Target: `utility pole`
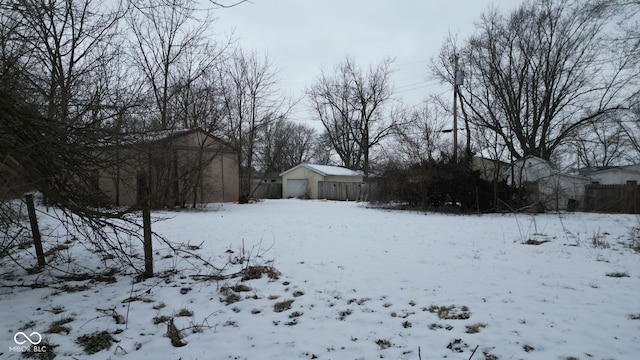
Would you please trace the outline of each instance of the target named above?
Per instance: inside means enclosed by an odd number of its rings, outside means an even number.
[[[457,105],[458,91],[458,86],[463,84],[464,76],[464,72],[459,69],[459,57],[457,53],[454,53],[453,57],[454,67],[454,73],[453,71],[454,79],[454,88],[453,111],[453,160],[457,162],[458,142],[458,136],[457,113]]]
[[[454,162],[457,162],[457,152],[458,142],[457,135],[458,131],[457,122],[457,97],[458,86],[457,82],[458,62],[458,54],[454,53],[453,57],[454,63],[454,87],[453,110],[453,158]]]

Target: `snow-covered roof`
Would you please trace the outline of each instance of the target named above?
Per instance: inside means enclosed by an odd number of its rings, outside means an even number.
[[[326,165],[322,165],[303,163],[292,168],[280,174],[282,176],[300,167],[304,167],[310,170],[320,174],[324,176],[364,176],[363,172],[342,167]]]
[[[580,173],[587,176],[595,174],[598,174],[606,172],[612,172],[635,173],[640,173],[640,171],[634,169],[638,165],[631,165],[627,166],[612,166],[592,168],[588,168],[580,169]]]
[[[229,148],[233,148],[230,144],[218,137],[200,128],[193,129],[185,129],[169,130],[149,131],[135,132],[115,134],[110,138],[104,140],[104,145],[111,146],[118,144],[122,146],[167,141],[195,133],[200,133]]]

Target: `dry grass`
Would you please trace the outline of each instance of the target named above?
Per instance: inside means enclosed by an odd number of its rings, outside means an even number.
[[[280,272],[275,269],[275,268],[271,266],[256,265],[254,266],[249,266],[241,272],[243,281],[255,279],[260,279],[264,273],[265,274],[272,280],[276,280],[280,277]]]
[[[160,315],[162,316],[157,316],[153,318],[153,323],[157,325],[157,324],[164,323],[170,320],[171,318],[171,317],[164,315]]]
[[[298,311],[296,311],[292,312],[289,316],[289,318],[294,318],[299,317],[303,315],[303,313]]]
[[[376,343],[380,348],[382,350],[386,349],[391,347],[392,345],[390,341],[385,339],[378,339],[376,342]]]
[[[221,300],[227,305],[228,305],[232,304],[241,300],[241,297],[238,295],[234,293],[230,293],[223,299]]]
[[[463,353],[469,347],[466,343],[461,340],[463,339],[453,339],[447,346],[447,348],[454,352]]]
[[[467,325],[466,328],[466,333],[471,334],[479,333],[480,331],[480,329],[484,328],[488,325],[485,323],[475,323],[477,324]]]
[[[275,312],[282,312],[291,309],[291,306],[294,301],[293,299],[289,299],[291,300],[287,300],[275,303],[273,306]]]
[[[75,320],[73,317],[67,317],[56,321],[52,323],[49,327],[45,332],[46,333],[54,333],[59,334],[65,332],[63,333],[69,334],[71,329],[70,327],[64,325],[71,322]]]
[[[352,310],[350,309],[346,309],[348,310],[341,311],[337,314],[339,314],[339,320],[343,321],[348,316],[352,314]]]
[[[171,344],[175,347],[181,347],[186,345],[186,343],[182,341],[181,336],[179,331],[174,324],[173,318],[171,318],[167,326],[167,331],[166,336],[171,340]]]
[[[457,307],[456,305],[446,306],[441,306],[431,305],[427,310],[432,313],[437,314],[438,318],[445,320],[465,320],[470,318],[471,314],[468,307],[466,306]]]
[[[452,330],[453,328],[453,326],[446,324],[448,325],[436,324],[438,323],[433,323],[429,325],[429,329],[432,330],[445,329],[448,331]]]
[[[176,315],[176,316],[185,317],[190,317],[194,315],[193,311],[190,310],[186,308],[182,308]]]
[[[231,287],[231,291],[232,290],[236,292],[248,292],[252,290],[251,287],[241,283],[239,283]]]
[[[85,353],[90,355],[98,352],[102,350],[108,350],[112,344],[115,340],[108,331],[101,331],[103,332],[98,332],[88,335],[84,335],[77,338],[75,341],[83,347]]]

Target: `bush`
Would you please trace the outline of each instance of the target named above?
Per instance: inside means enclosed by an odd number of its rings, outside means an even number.
[[[510,189],[503,180],[497,183],[482,179],[479,171],[471,170],[471,157],[462,157],[459,162],[450,159],[430,160],[404,167],[392,166],[385,170],[381,179],[377,179],[375,195],[369,199],[373,201],[388,202],[392,201],[399,202],[410,208],[448,212],[483,212],[499,210],[499,203],[508,203],[511,196]]]

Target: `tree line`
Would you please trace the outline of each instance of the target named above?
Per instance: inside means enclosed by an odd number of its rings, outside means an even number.
[[[442,131],[451,130],[451,97],[429,96],[420,104],[404,104],[396,97],[391,80],[393,60],[389,58],[363,65],[348,57],[330,69],[321,69],[301,100],[288,98],[280,87],[275,66],[268,57],[237,47],[234,39],[214,35],[214,11],[227,5],[213,2],[207,7],[194,0],[165,1],[159,0],[102,2],[93,0],[30,0],[4,2],[0,9],[0,54],[3,98],[30,109],[46,120],[47,140],[68,146],[108,141],[122,133],[201,128],[221,138],[237,149],[242,179],[254,178],[254,172],[281,171],[306,161],[333,163],[370,173],[393,161],[407,163],[452,152],[453,143]],[[580,166],[604,166],[632,160],[638,152],[638,31],[636,27],[639,1],[527,0],[508,14],[493,7],[480,16],[473,35],[463,41],[452,35],[445,40],[440,53],[432,60],[430,76],[458,88],[457,94],[468,151],[506,161],[533,154],[546,159],[569,153]],[[316,120],[321,128],[294,121],[291,109],[298,102],[310,109],[307,119]],[[4,131],[3,153],[17,161],[18,152],[13,131]],[[454,57],[466,76],[463,84],[454,86]],[[68,159],[70,163],[87,163],[89,159]],[[243,192],[249,191],[249,184],[243,184]]]
[[[579,167],[604,166],[635,162],[640,154],[639,31],[640,0],[527,0],[510,12],[490,7],[476,20],[474,34],[463,40],[451,34],[431,62],[429,76],[454,89],[462,126],[451,129],[454,97],[430,94],[420,104],[405,104],[397,96],[392,85],[393,59],[387,57],[365,65],[348,56],[329,69],[320,69],[302,99],[291,99],[280,86],[276,66],[268,57],[240,48],[233,37],[216,36],[214,13],[224,17],[224,8],[244,3],[185,0],[98,1],[94,0],[5,0],[0,5],[0,176],[6,185],[20,178],[26,187],[40,191],[54,204],[90,219],[117,217],[85,206],[78,196],[91,180],[93,165],[105,161],[93,150],[97,145],[117,143],[122,135],[200,128],[212,133],[236,149],[240,167],[241,195],[251,196],[251,179],[269,171],[279,172],[303,162],[341,165],[373,175],[428,166],[428,173],[449,167],[433,164],[463,161],[451,156],[461,144],[453,144],[448,133],[464,131],[466,164],[472,154],[506,162],[532,155]],[[294,105],[304,105],[309,111],[306,119],[296,119],[292,111]],[[463,83],[455,81],[457,69],[464,73]],[[317,128],[297,120],[314,120]]]

